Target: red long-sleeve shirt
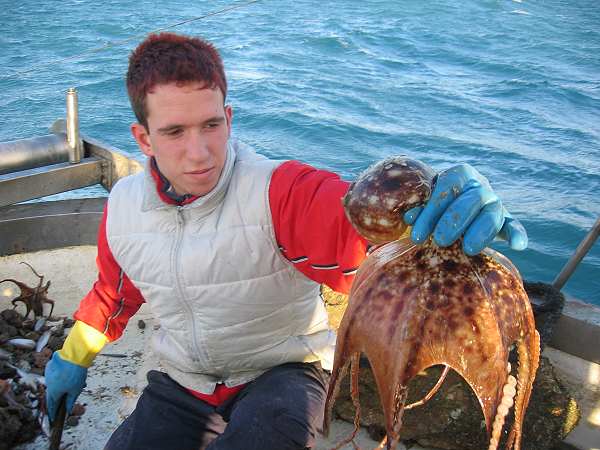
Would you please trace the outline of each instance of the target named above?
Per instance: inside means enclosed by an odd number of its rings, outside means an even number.
[[[315,282],[326,284],[334,290],[344,293],[348,293],[357,268],[365,256],[367,243],[355,231],[345,216],[341,201],[350,184],[343,181],[335,174],[314,168],[296,161],[289,161],[279,166],[273,173],[269,187],[269,200],[276,239],[283,255],[299,270]],[[112,341],[120,337],[128,321],[144,302],[141,292],[136,288],[115,260],[108,245],[106,234],[106,207],[99,227],[97,264],[99,276],[92,289],[82,301],[74,317],[102,332]],[[218,404],[237,392],[242,387],[230,388],[218,384],[213,396],[192,392],[198,397],[214,405]],[[177,203],[165,193],[164,185],[166,181],[152,164],[154,178],[159,195],[166,203]],[[183,203],[194,201],[194,197],[184,199]]]

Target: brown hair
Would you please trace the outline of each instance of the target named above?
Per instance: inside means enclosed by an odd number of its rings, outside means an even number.
[[[225,101],[227,91],[227,84],[222,61],[218,52],[212,44],[202,39],[164,32],[159,34],[151,34],[131,53],[126,78],[127,89],[133,111],[139,123],[148,129],[147,119],[146,96],[157,84],[199,82],[212,89],[219,88]]]

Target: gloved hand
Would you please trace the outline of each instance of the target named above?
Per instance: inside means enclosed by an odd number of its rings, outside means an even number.
[[[440,172],[430,199],[423,207],[416,207],[405,213],[404,220],[408,225],[412,225],[411,238],[417,244],[422,243],[433,233],[434,242],[441,247],[449,246],[463,235],[463,249],[467,255],[477,255],[497,237],[506,240],[511,248],[518,250],[526,249],[528,242],[527,233],[521,224],[508,213],[484,176],[468,164],[461,164]]]
[[[45,367],[46,393],[46,404],[49,421],[53,423],[56,414],[60,399],[66,394],[66,407],[67,415],[72,409],[75,401],[86,385],[87,369],[78,365],[65,360],[60,357],[58,352],[54,352],[52,357]]]

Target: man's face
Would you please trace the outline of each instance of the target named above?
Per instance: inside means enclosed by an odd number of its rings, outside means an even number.
[[[216,186],[225,163],[228,139],[230,135],[232,115],[232,107],[224,105],[223,95],[220,89],[210,89],[197,82],[180,85],[173,83],[156,85],[147,95],[146,101],[148,129],[137,123],[131,126],[132,133],[143,153],[150,157],[154,157],[161,172],[171,183],[177,194],[205,195]]]

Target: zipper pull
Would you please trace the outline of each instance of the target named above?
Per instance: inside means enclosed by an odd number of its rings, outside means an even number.
[[[184,221],[183,214],[183,208],[182,206],[178,206],[177,209],[177,223],[180,225],[182,225]]]

